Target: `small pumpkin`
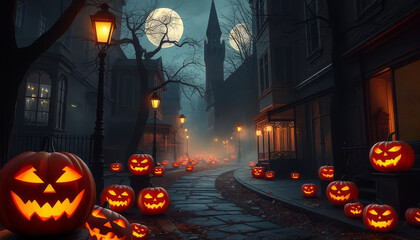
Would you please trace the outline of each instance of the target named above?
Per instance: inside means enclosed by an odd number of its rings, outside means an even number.
[[[122,169],[122,164],[118,163],[112,163],[110,167],[111,172],[120,172]]]
[[[148,175],[152,173],[153,171],[154,166],[154,162],[153,157],[147,154],[134,154],[129,158],[128,163],[128,168],[130,172],[134,175]]]
[[[154,168],[153,172],[154,176],[163,176],[165,173],[165,168],[160,166],[158,166]]]
[[[193,166],[194,166],[198,165],[198,161],[196,160],[192,160],[192,162],[191,162]]]
[[[307,183],[302,185],[302,193],[304,197],[316,197],[316,196],[318,192],[318,187],[313,183]]]
[[[249,166],[251,169],[256,166],[256,163],[252,161],[250,161],[249,164]]]
[[[334,167],[332,166],[328,166],[328,165],[326,166],[321,166],[318,171],[318,175],[321,180],[330,181],[332,181],[334,177]]]
[[[163,160],[161,164],[163,166],[167,166],[169,163],[169,161],[167,160]]]
[[[178,168],[180,166],[179,162],[175,161],[173,162],[172,163],[172,167],[174,168]]]
[[[229,162],[229,159],[227,158],[224,159],[225,162]]]
[[[136,223],[132,223],[131,226],[132,234],[133,238],[131,239],[136,240],[146,240],[148,239],[150,235],[150,231],[147,226]]]
[[[290,176],[292,180],[299,180],[300,178],[300,173],[296,172],[291,172]]]
[[[265,174],[265,179],[271,180],[275,178],[275,172],[273,171],[267,171]]]
[[[190,165],[186,165],[186,171],[191,172],[189,171],[193,171],[194,167],[193,165],[189,164]]]
[[[420,226],[420,208],[410,208],[406,210],[405,214],[405,218],[407,222],[415,226]]]
[[[260,167],[254,167],[252,170],[252,176],[255,178],[264,178],[265,174],[264,168]]]
[[[138,195],[137,200],[137,204],[140,210],[143,214],[154,215],[162,214],[168,209],[170,202],[169,194],[167,192],[164,188],[160,187],[148,187],[150,188],[146,188],[142,189]]]
[[[110,185],[104,188],[102,192],[100,198],[102,206],[106,200],[109,204],[111,210],[117,212],[122,212],[131,209],[134,204],[135,200],[135,195],[134,190],[130,187],[131,186],[114,184],[115,185]]]
[[[344,212],[347,217],[353,218],[357,218],[362,217],[363,209],[364,209],[364,205],[359,202],[349,202],[351,203],[346,203],[344,206]]]
[[[397,226],[398,222],[398,217],[397,213],[393,207],[389,205],[383,204],[369,204],[364,208],[363,213],[363,221],[366,227],[374,231],[379,232],[387,232],[393,230]]]
[[[332,181],[327,187],[326,194],[328,199],[332,204],[337,205],[345,205],[345,204],[350,202],[357,201],[358,199],[358,195],[359,195],[357,186],[352,182],[348,181]]]
[[[105,240],[105,239],[120,240],[132,240],[132,234],[130,225],[126,218],[116,212],[106,208],[95,206],[84,226],[89,230],[90,239]]]

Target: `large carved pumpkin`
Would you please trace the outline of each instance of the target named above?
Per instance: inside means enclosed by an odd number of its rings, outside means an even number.
[[[415,226],[420,226],[420,208],[410,208],[406,210],[405,214],[405,218],[407,222]]]
[[[260,167],[254,167],[252,170],[252,176],[255,178],[264,178],[265,174],[264,168]]]
[[[132,233],[133,239],[134,240],[146,240],[148,239],[150,235],[150,231],[147,226],[136,223],[132,223],[131,226]]]
[[[327,197],[330,202],[335,205],[345,205],[346,203],[353,202],[358,200],[358,189],[356,185],[352,182],[348,181],[332,181],[328,186],[326,192]]]
[[[122,169],[122,165],[119,163],[112,163],[110,167],[111,172],[120,172]]]
[[[397,226],[398,222],[398,216],[396,212],[393,207],[389,205],[375,204],[369,204],[364,208],[363,213],[363,221],[366,227],[374,231],[379,232],[385,232],[393,230]]]
[[[372,167],[376,170],[380,172],[395,172],[406,171],[413,167],[414,161],[414,153],[412,149],[408,144],[401,140],[395,141],[391,141],[387,140],[374,144],[370,151],[369,157]],[[391,139],[392,134],[387,138]]]
[[[101,194],[100,200],[102,205],[107,201],[109,203],[111,211],[122,212],[131,209],[131,208],[134,204],[135,200],[135,195],[134,191],[130,186],[122,185],[114,184],[116,185],[110,185],[104,188],[104,189]]]
[[[134,175],[148,175],[152,173],[154,168],[154,162],[153,157],[147,154],[133,154],[128,161],[128,168],[130,172]]]
[[[74,154],[65,152],[25,152],[10,160],[0,171],[0,223],[9,230],[20,234],[31,235],[59,234],[72,231],[83,225],[92,210],[94,206],[96,192],[93,177],[89,169],[83,161]]]
[[[137,204],[140,210],[143,214],[154,215],[162,214],[163,213],[168,209],[170,202],[169,194],[167,192],[164,188],[160,187],[148,187],[150,188],[146,188],[142,189],[138,195],[137,200]]]
[[[318,171],[318,175],[321,180],[330,181],[332,181],[334,176],[334,167],[332,166],[328,166],[328,165],[326,166],[321,166]]]
[[[84,226],[89,230],[90,239],[103,240],[131,240],[132,236],[130,223],[121,215],[109,209],[104,208],[97,206],[95,206]]]
[[[347,217],[353,218],[357,218],[362,217],[363,209],[364,209],[364,205],[358,202],[353,202],[345,204],[344,208],[344,212]]]
[[[303,184],[301,189],[304,197],[316,197],[316,196],[318,192],[318,188],[315,184],[311,183],[305,183],[307,184]]]

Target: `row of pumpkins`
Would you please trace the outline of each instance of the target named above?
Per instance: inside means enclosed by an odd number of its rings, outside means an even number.
[[[101,204],[108,202],[110,209],[94,206],[96,193],[96,186],[92,175],[87,165],[75,154],[64,152],[25,152],[11,159],[0,171],[0,224],[7,229],[18,234],[29,235],[51,235],[67,233],[75,230],[82,226],[88,228],[91,238],[104,239],[127,239],[147,239],[149,232],[146,227],[139,224],[130,224],[123,216],[118,213],[130,209],[134,204],[136,198],[132,188],[124,185],[111,185],[104,188],[101,194]],[[162,214],[168,209],[170,201],[167,191],[160,187],[142,189],[137,196],[137,206],[143,214]],[[144,170],[144,165],[138,165],[129,168],[139,172]],[[142,164],[144,158],[153,163],[153,159],[137,157],[138,161]]]
[[[370,204],[365,207],[361,203],[357,202],[359,193],[357,187],[353,182],[347,181],[333,181],[334,177],[334,166],[321,166],[318,170],[318,175],[321,180],[326,181],[331,181],[327,187],[326,194],[327,198],[333,205],[344,206],[344,212],[347,217],[354,218],[358,218],[362,217],[365,226],[374,231],[381,232],[385,232],[393,230],[398,225],[398,214],[392,206],[384,204]],[[411,147],[406,143],[402,141],[390,141],[391,134],[386,141],[376,143],[371,149],[369,157],[372,167],[377,171],[386,173],[406,171],[412,168],[414,164],[414,153]],[[405,213],[405,218],[407,222],[415,226],[420,226],[420,208],[408,208]],[[316,197],[318,192],[318,187],[313,183],[307,183],[302,185],[301,190],[304,197]],[[252,176],[255,178],[261,178],[272,179],[265,176],[263,167],[255,167],[255,162],[250,162],[249,165],[252,169]],[[291,179],[297,180],[301,177],[297,171],[290,174]]]

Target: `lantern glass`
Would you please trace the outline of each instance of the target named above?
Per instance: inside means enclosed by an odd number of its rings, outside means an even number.
[[[242,129],[242,126],[240,125],[237,126],[237,130],[239,133]]]
[[[260,130],[256,130],[256,136],[262,136],[262,131]]]
[[[272,126],[266,126],[265,130],[268,132],[271,132],[272,130]]]
[[[187,135],[186,138],[189,139],[189,135]]]
[[[100,43],[105,44],[109,44],[111,39],[112,39],[112,24],[111,22],[103,21],[94,21],[95,28],[96,32],[97,42]]]
[[[180,122],[183,124],[185,121],[185,117],[186,116],[182,115],[180,117]]]
[[[160,100],[159,96],[155,93],[153,93],[152,97],[150,99],[152,106],[152,108],[156,110],[159,106],[160,102]]]

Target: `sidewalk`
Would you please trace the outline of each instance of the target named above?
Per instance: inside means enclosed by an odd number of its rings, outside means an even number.
[[[343,211],[343,207],[339,207],[328,203],[328,200],[324,200],[320,201],[321,196],[319,191],[316,199],[309,199],[302,196],[301,187],[304,183],[311,182],[310,180],[300,180],[296,181],[289,179],[276,179],[274,180],[256,179],[252,177],[250,167],[244,167],[234,171],[234,176],[237,181],[250,190],[269,198],[277,200],[292,208],[303,211],[308,214],[312,215],[316,217],[325,218],[335,221],[340,225],[344,225],[362,231],[368,230],[364,225],[362,219],[353,219],[346,217]],[[400,219],[397,228],[393,231],[387,234],[403,239],[420,239],[420,229],[407,224],[404,219]],[[311,181],[316,183],[318,181]]]

